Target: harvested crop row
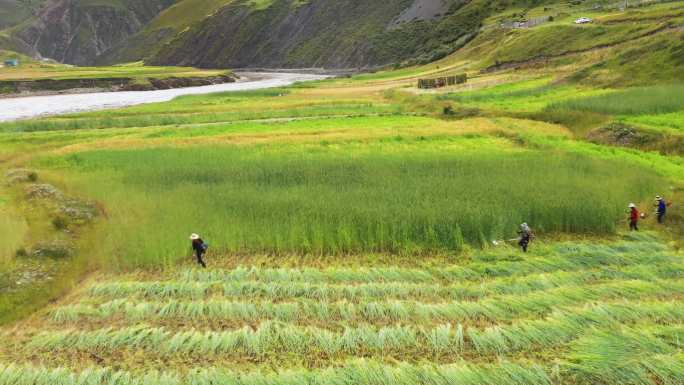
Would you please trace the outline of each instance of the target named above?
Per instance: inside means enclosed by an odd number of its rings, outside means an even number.
[[[52,385],[56,384],[73,385],[183,385],[187,384],[198,385],[224,384],[229,385],[282,385],[286,384],[309,385],[337,385],[341,384],[374,385],[382,384],[413,385],[421,383],[437,385],[479,385],[484,383],[503,385],[552,385],[552,380],[541,365],[522,365],[504,362],[494,365],[475,365],[464,363],[440,366],[432,365],[413,365],[404,363],[394,366],[379,363],[372,360],[359,359],[348,363],[341,367],[312,371],[306,369],[285,371],[278,373],[267,373],[257,372],[239,373],[219,368],[195,369],[184,375],[172,372],[152,372],[139,377],[127,372],[116,371],[109,368],[92,368],[75,373],[64,368],[52,369],[30,366],[4,365],[0,364],[0,385]]]
[[[191,298],[203,298],[221,287],[223,296],[249,297],[264,297],[272,299],[308,298],[328,301],[337,299],[356,300],[367,298],[379,298],[406,299],[411,298],[460,300],[482,298],[493,295],[520,294],[570,285],[579,285],[603,280],[618,279],[638,279],[649,280],[684,276],[684,265],[675,263],[660,265],[603,266],[595,271],[583,271],[544,273],[515,278],[497,278],[482,282],[465,282],[448,285],[392,282],[380,283],[368,283],[355,285],[296,282],[277,282],[239,281],[223,283],[213,282],[135,281],[116,281],[93,285],[89,291],[89,295],[112,298],[121,298],[139,295],[147,297],[164,298],[186,297]]]
[[[481,354],[503,354],[511,352],[553,347],[575,339],[590,327],[610,328],[616,325],[646,321],[655,321],[677,324],[684,321],[684,309],[676,302],[641,302],[628,304],[600,304],[572,311],[557,311],[545,320],[523,320],[507,326],[496,326],[480,330],[456,325],[447,324],[434,328],[399,326],[376,328],[366,326],[355,328],[347,327],[342,333],[311,327],[302,327],[265,321],[257,330],[246,327],[240,330],[199,332],[195,330],[174,332],[161,328],[138,327],[121,329],[101,329],[94,331],[75,331],[43,332],[30,339],[27,348],[53,350],[72,349],[143,349],[165,354],[191,353],[200,354],[217,354],[259,357],[265,357],[275,354],[298,354],[303,356],[378,355],[394,355],[404,357],[423,357],[427,354],[433,355],[456,354],[471,351]]]
[[[591,252],[578,250],[572,255],[536,257],[517,261],[504,260],[473,263],[464,266],[428,267],[419,269],[394,267],[355,269],[350,268],[306,269],[272,269],[240,267],[232,270],[199,270],[191,269],[182,271],[179,275],[179,280],[198,282],[234,281],[254,280],[264,282],[351,283],[395,282],[413,283],[458,282],[466,280],[479,280],[498,277],[519,277],[536,273],[549,273],[559,271],[573,271],[610,265],[623,266],[638,264],[681,263],[681,258],[651,250],[645,254],[626,254],[615,247],[607,247],[601,248],[590,248]]]
[[[578,379],[578,384],[647,384],[655,382],[661,384],[680,384],[684,378],[684,355],[681,350],[684,346],[684,326],[642,326],[638,329],[624,328],[616,330],[591,330],[571,344],[564,370],[568,377]]]
[[[295,302],[276,303],[270,302],[238,302],[219,300],[183,302],[179,301],[147,302],[135,303],[125,299],[113,300],[99,305],[77,304],[57,308],[51,314],[52,322],[74,322],[82,318],[106,318],[121,316],[133,320],[168,319],[217,319],[236,322],[258,322],[265,320],[306,323],[313,321],[323,322],[342,321],[358,323],[375,322],[443,323],[470,320],[505,321],[527,316],[540,316],[562,306],[575,306],[591,301],[617,299],[643,299],[647,297],[670,298],[684,294],[684,282],[674,281],[649,282],[635,280],[631,281],[615,281],[593,285],[570,286],[520,295],[510,295],[495,297],[476,302],[469,301],[440,303],[425,303],[417,301],[362,301],[358,303],[340,302],[333,303],[307,300]]]

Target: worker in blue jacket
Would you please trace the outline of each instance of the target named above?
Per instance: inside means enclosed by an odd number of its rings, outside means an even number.
[[[657,196],[655,205],[656,207],[656,214],[658,222],[662,224],[667,211],[667,205],[664,198],[660,196]]]

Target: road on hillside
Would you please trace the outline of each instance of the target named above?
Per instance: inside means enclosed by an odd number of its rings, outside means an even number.
[[[92,111],[143,104],[169,101],[178,96],[204,94],[219,92],[253,90],[286,86],[297,82],[323,79],[327,76],[321,75],[286,73],[239,73],[242,80],[237,82],[206,86],[182,88],[165,90],[120,92],[106,92],[66,94],[43,96],[31,96],[0,99],[0,122],[78,112]]]

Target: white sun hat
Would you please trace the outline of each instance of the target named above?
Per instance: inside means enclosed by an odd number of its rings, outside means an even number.
[[[190,236],[191,241],[192,240],[196,240],[200,238],[200,236],[198,234],[194,233]]]
[[[662,200],[662,197],[658,195],[658,197],[657,195],[655,199],[658,200]]]
[[[636,208],[636,205],[634,203],[630,203],[629,206],[629,208]]]

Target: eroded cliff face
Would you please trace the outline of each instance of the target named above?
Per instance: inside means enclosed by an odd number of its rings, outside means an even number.
[[[21,41],[35,53],[66,63],[82,65],[91,64],[101,55],[115,45],[123,41],[143,28],[146,23],[165,8],[172,4],[175,0],[123,0],[101,1],[67,0],[56,0],[46,5],[28,25],[14,33],[14,38]]]

